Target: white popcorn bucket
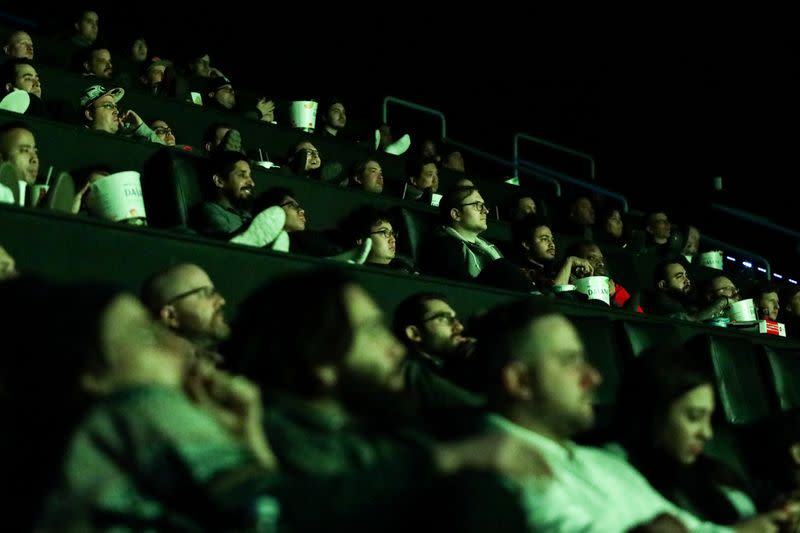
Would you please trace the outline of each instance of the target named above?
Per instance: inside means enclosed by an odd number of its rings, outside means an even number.
[[[91,185],[88,206],[94,215],[115,222],[129,219],[146,218],[146,215],[139,172],[133,171],[124,171],[100,178]]]
[[[706,252],[700,255],[700,264],[703,266],[719,270],[723,270],[723,256],[722,251],[717,250],[715,251]]]
[[[728,317],[734,322],[755,322],[757,319],[756,311],[753,299],[749,299],[741,300],[732,304],[730,309],[728,312]]]
[[[609,278],[605,276],[589,276],[575,280],[575,286],[577,291],[586,295],[590,299],[600,300],[609,305],[610,305]]]
[[[299,128],[306,132],[310,132],[314,131],[318,104],[316,101],[293,101],[290,106],[289,112],[290,122],[292,127]]]

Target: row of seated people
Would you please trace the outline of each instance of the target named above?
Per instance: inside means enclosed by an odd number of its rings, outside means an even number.
[[[346,121],[343,102],[331,101],[323,107],[323,121],[325,125],[323,131],[332,136],[336,136],[336,131],[344,128]],[[420,154],[431,159],[444,161],[444,167],[463,172],[463,160],[458,152],[451,151],[446,153],[444,158],[438,155],[435,143],[428,141],[421,143]],[[321,163],[313,163],[298,166],[294,169],[296,173],[308,173],[312,175],[319,174],[325,175],[324,168]],[[162,132],[162,141],[166,138],[168,143],[174,143],[175,139],[172,130],[166,122],[162,120],[153,121],[155,128]],[[334,162],[328,170],[334,170],[326,175],[334,179],[338,178],[342,167]],[[294,154],[300,147],[296,144],[289,156],[289,162],[302,160],[302,157],[294,158]],[[420,190],[414,190],[413,178],[417,174],[409,174],[413,179],[409,181],[409,187],[414,195],[421,195]],[[14,75],[14,80],[22,77],[20,72],[9,73],[7,85],[12,85],[11,80]],[[319,154],[319,151],[312,147],[308,147],[309,152]],[[204,144],[210,142],[206,136]],[[497,203],[495,198],[491,198],[493,203]],[[25,35],[15,37],[23,38]],[[157,68],[163,68],[162,64]],[[35,72],[31,77],[35,77]]]
[[[296,160],[306,160],[305,165],[295,166],[299,171],[313,171],[321,168],[321,162],[316,162],[314,155],[316,150],[313,146],[308,146],[302,147],[299,145],[294,148],[301,150],[297,152],[300,156]],[[420,190],[414,191],[413,186],[419,182],[422,178],[422,174],[411,177],[411,184],[413,193],[422,195]],[[171,133],[169,127],[160,127],[163,133],[158,137],[163,141],[169,138]],[[586,198],[575,203],[578,209],[585,209],[585,207],[578,206]],[[114,95],[113,90],[109,97],[116,101],[118,93]],[[110,113],[114,113],[117,111],[109,108]],[[343,108],[341,110],[343,115]]]
[[[591,364],[596,346],[582,342],[578,329],[543,297],[505,303],[469,321],[468,330],[442,294],[411,294],[393,311],[390,332],[372,298],[350,277],[329,271],[289,274],[273,280],[246,299],[232,325],[225,319],[225,301],[206,272],[197,265],[180,263],[142,280],[141,300],[112,288],[95,285],[65,286],[26,277],[0,283],[2,322],[27,339],[35,334],[28,310],[53,327],[36,345],[21,345],[3,360],[2,389],[11,430],[3,439],[5,472],[31,481],[10,496],[20,518],[41,528],[186,527],[221,529],[278,526],[309,532],[324,527],[401,530],[434,522],[454,531],[558,531],[636,531],[669,527],[676,531],[770,531],[797,523],[798,412],[786,411],[745,442],[746,472],[708,454],[715,431],[728,425],[716,417],[719,386],[729,394],[741,384],[720,379],[713,356],[693,344],[646,352],[625,364],[610,441],[604,450],[574,442],[595,424],[594,396],[604,377]],[[42,354],[58,354],[42,373]],[[721,402],[727,418],[732,405]]]
[[[139,95],[128,87],[135,108],[142,110],[147,123],[153,125],[153,129],[161,131],[160,137],[171,137],[163,133],[181,130],[182,144],[197,146],[201,144],[200,135],[205,127],[183,121],[177,129],[172,119],[175,114],[183,115],[187,112],[180,108],[170,111],[169,107],[150,106],[152,98]],[[14,63],[8,63],[4,77],[6,90],[18,89],[32,91],[34,99],[41,96],[43,83],[32,64]],[[347,122],[343,102],[336,99],[328,99],[321,108],[322,126],[319,130],[323,136],[328,136],[322,142],[337,137],[337,132],[342,134]],[[440,160],[444,168],[457,172],[463,172],[464,166],[462,155],[456,150],[450,150],[439,156],[435,143],[429,140],[423,140],[417,149],[412,150],[415,154]],[[88,76],[70,81],[69,90],[59,81],[57,89],[60,97],[79,94],[86,89],[87,83],[106,84],[112,80]],[[30,36],[22,32],[13,32],[9,39],[9,50],[22,50],[21,55],[12,56],[18,61],[31,60],[34,54],[25,47],[15,45],[10,41],[30,41]],[[83,124],[84,108],[75,97],[69,97],[67,116],[59,117],[62,119]],[[383,148],[392,143],[391,132],[387,127],[382,129],[379,147]],[[281,153],[298,144],[296,139],[289,144],[284,143],[280,148],[267,150],[268,153]],[[402,170],[393,159],[383,160],[384,166],[391,167],[393,172],[399,174]],[[261,144],[262,140],[272,136],[274,129],[267,135],[264,131],[248,128],[250,132],[259,132],[257,143]],[[153,70],[163,72],[165,61],[156,61],[149,67]],[[225,121],[225,115],[208,114],[217,118],[216,122]],[[228,121],[247,127],[251,124],[238,122],[231,116]],[[349,155],[343,163],[347,166],[356,160]],[[491,198],[492,203],[498,204],[497,199]],[[138,126],[139,122],[137,119],[132,125]],[[202,145],[209,141],[204,137]],[[347,143],[338,143],[339,148]]]
[[[517,221],[518,230],[514,236],[513,245],[506,253],[511,256],[517,255],[517,265],[524,263],[528,266],[527,273],[529,279],[545,287],[566,285],[575,278],[577,269],[582,269],[586,275],[595,267],[588,268],[587,260],[603,252],[584,249],[575,254],[569,251],[564,262],[558,264],[558,268],[554,271],[555,245],[544,241],[545,237],[552,241],[552,234],[546,222],[539,221],[534,227]],[[296,233],[295,250],[316,255],[337,255],[349,248],[362,245],[368,238],[375,249],[362,259],[372,263],[391,262],[408,271],[415,271],[413,264],[392,257],[396,252],[396,239],[391,239],[387,236],[394,233],[389,217],[367,210],[347,221],[350,226],[344,233],[345,237],[333,243],[317,238],[315,233]],[[224,219],[227,215],[228,220],[216,220],[217,227],[209,226],[209,213],[198,224],[202,233],[219,237],[227,233],[230,239],[231,234],[244,228],[247,217],[233,209],[234,218],[230,217],[228,211],[235,203],[250,199],[253,192],[253,183],[249,176],[250,169],[246,159],[240,159],[235,163],[242,167],[239,171],[248,175],[236,178],[245,183],[236,185],[240,189],[234,190],[233,168],[217,171],[213,188],[217,201],[206,205]],[[446,238],[442,247],[438,244],[428,245],[428,260],[422,259],[423,271],[458,279],[468,279],[476,276],[481,267],[479,256],[463,253],[459,250],[448,250],[446,245],[454,243]],[[291,191],[276,189],[272,195],[266,195],[256,211],[260,212],[267,207],[274,207],[270,212],[280,216],[281,212],[286,216],[276,222],[274,216],[269,224],[275,227],[267,231],[266,244],[275,244],[277,234],[283,231],[294,232],[305,228],[305,213],[296,208],[300,206]],[[30,132],[12,124],[8,132],[9,136],[8,143],[12,151],[16,148],[15,144],[33,144],[33,152],[17,154],[30,157],[27,166],[20,163],[27,172],[35,176],[38,161],[35,152],[35,143]],[[353,183],[363,187],[365,191],[374,192],[371,188],[382,187],[382,177],[380,167],[374,162],[367,161],[355,176]],[[581,196],[570,207],[569,222],[584,223],[584,228],[590,227],[594,219],[593,208],[589,199]],[[506,272],[491,270],[495,280],[488,283],[518,290],[531,290],[519,276],[509,277]],[[603,227],[622,235],[620,212],[612,210]],[[611,296],[620,304],[626,303],[629,298],[624,286],[612,281],[610,285]],[[535,212],[536,206],[531,197],[522,197],[516,207],[520,213]],[[664,213],[657,213],[649,219],[656,219],[655,223],[648,226],[647,231],[657,238],[656,231],[649,226],[666,227],[666,235],[669,236],[670,223],[662,224],[659,217],[665,217]],[[486,212],[481,197],[475,204],[480,211],[478,234],[486,227]],[[466,269],[435,256],[443,253],[460,261],[459,256],[466,258]],[[697,239],[691,239],[692,233],[690,229],[685,252],[696,251]],[[446,220],[445,226],[451,225],[455,227],[454,231],[465,231],[465,224],[454,218],[450,223]],[[366,229],[384,233],[385,238],[381,241],[378,237],[367,237]],[[164,182],[163,175],[158,170],[150,181]],[[286,232],[281,239],[283,250],[288,249]],[[651,306],[654,311],[663,307],[663,301]],[[631,302],[631,309],[642,309],[638,302]],[[447,202],[442,211],[449,220],[452,214],[447,212]],[[92,180],[88,179],[79,192],[84,192]],[[416,259],[418,255],[413,249],[411,259]],[[633,287],[637,293],[639,288],[638,283]],[[99,178],[103,174],[98,172],[94,177]],[[490,252],[489,259],[497,259]],[[417,231],[422,236],[428,231]],[[656,285],[662,281],[663,277],[656,280]],[[363,228],[353,232],[352,227]],[[666,286],[667,291],[677,287]],[[501,263],[494,266],[494,270],[500,267]],[[370,220],[362,220],[365,214]],[[708,315],[718,314],[719,310]],[[464,185],[471,183],[466,179]],[[206,180],[208,186],[212,180]],[[619,238],[615,244],[619,247]],[[686,282],[686,291],[690,285]],[[768,294],[776,291],[764,291]],[[759,302],[759,309],[764,306]],[[674,293],[679,294],[682,288]],[[490,248],[484,247],[483,252]]]
[[[99,41],[99,18],[96,12],[80,13],[71,29],[69,37],[60,38],[56,46],[46,45],[40,48],[45,52],[38,57],[45,62],[64,55],[65,41],[89,54],[79,62],[80,68],[90,75],[83,81],[93,79],[105,84],[113,80],[113,66],[110,59],[112,50],[105,50],[103,57],[95,57]],[[135,64],[136,75],[126,77],[131,78],[141,77],[143,82],[152,74],[152,81],[146,83],[159,83],[162,78],[173,78],[169,71],[175,66],[165,60],[148,61],[147,41],[139,36],[124,43],[118,52],[126,57],[119,62],[127,64],[121,70],[127,71]],[[325,102],[321,109],[321,133],[331,138],[345,138],[344,132],[347,124],[344,103],[335,99]],[[9,58],[33,61],[34,56],[33,40],[28,32],[10,30],[4,51]],[[211,66],[208,54],[199,54],[195,57],[187,58],[188,76],[203,80],[224,79],[223,73]],[[439,156],[434,142],[424,141],[417,152],[426,156],[439,158],[446,167],[456,170],[463,170],[463,161],[460,154],[451,150]],[[36,72],[22,72],[15,66],[5,79],[6,90],[17,82],[27,84],[18,88],[41,93],[41,84],[36,81]],[[235,96],[230,83],[221,85],[204,95],[217,105],[216,90],[222,87],[228,101]],[[161,132],[169,131],[169,115],[158,119],[150,119]],[[488,198],[492,205],[500,205],[498,198]],[[155,86],[146,86],[150,93],[159,92]],[[65,61],[55,60],[54,64],[65,65]],[[198,91],[205,93],[206,88],[197,86]],[[386,142],[382,137],[379,143],[385,146]],[[49,42],[48,35],[40,35]],[[488,189],[488,184],[482,184],[484,189]],[[483,196],[490,196],[486,190]],[[79,33],[72,34],[72,29]],[[75,94],[79,91],[69,91]]]

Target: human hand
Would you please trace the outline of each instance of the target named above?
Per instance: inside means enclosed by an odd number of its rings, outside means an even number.
[[[263,431],[262,420],[263,411],[259,387],[242,376],[235,376],[214,367],[212,362],[205,359],[197,359],[186,377],[184,386],[189,396],[197,406],[209,413],[222,427],[241,440],[254,454],[265,467],[274,467],[276,462]]]
[[[274,111],[276,106],[272,100],[267,100],[267,97],[262,97],[257,101],[256,107],[261,114],[260,121],[274,122]]]
[[[132,110],[128,110],[119,115],[119,120],[121,124],[131,129],[135,129],[139,127],[143,122],[137,113]]]
[[[91,181],[87,181],[87,182],[80,190],[76,192],[71,209],[71,213],[78,214],[82,205],[84,197],[91,185]]]
[[[224,78],[228,79],[227,78],[223,73],[216,68],[212,67],[209,72],[209,77],[212,78],[217,77]]]
[[[586,277],[592,275],[594,270],[592,265],[588,260],[574,256],[570,256],[567,261],[571,266],[571,270],[577,278],[581,278]]]

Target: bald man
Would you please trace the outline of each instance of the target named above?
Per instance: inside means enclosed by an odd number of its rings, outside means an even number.
[[[14,258],[0,245],[0,281],[18,277],[19,274],[16,268],[16,264]]]
[[[3,51],[8,58],[15,59],[23,59],[33,60],[34,56],[34,48],[31,36],[25,31],[19,30],[10,34],[6,43],[3,47]]]
[[[224,316],[225,299],[216,289],[209,276],[201,267],[193,264],[178,264],[156,273],[145,282],[142,288],[142,299],[155,317],[171,330],[192,342],[201,354],[212,355],[212,359],[219,359],[216,350],[219,344],[230,336],[231,330]]]

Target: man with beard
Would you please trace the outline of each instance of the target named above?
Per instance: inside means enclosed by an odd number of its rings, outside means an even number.
[[[178,335],[187,339],[194,345],[198,355],[218,362],[222,360],[217,351],[218,345],[229,337],[231,330],[224,316],[225,299],[218,291],[207,273],[197,265],[185,263],[171,266],[152,275],[142,286],[142,300],[156,319]]]
[[[522,301],[505,304],[490,311],[477,324],[478,343],[475,355],[489,383],[488,400],[491,411],[490,426],[516,436],[538,447],[553,469],[554,477],[550,482],[510,481],[522,491],[526,501],[527,522],[531,531],[565,532],[662,531],[723,532],[731,529],[702,521],[666,500],[629,463],[604,450],[579,445],[572,441],[574,436],[591,428],[595,418],[593,406],[594,391],[603,379],[585,358],[585,350],[575,327],[544,298],[530,298]]]
[[[604,256],[598,245],[592,241],[586,240],[575,242],[568,247],[566,251],[566,255],[581,258],[586,260],[591,264],[593,271],[591,275],[609,277],[609,295],[613,305],[619,308],[627,307],[640,313],[643,313],[642,307],[638,305],[638,298],[633,299],[630,293],[621,285],[612,279],[605,263]],[[569,282],[573,285],[575,280],[586,276],[581,276],[572,271]]]
[[[469,377],[463,374],[464,364],[471,352],[475,340],[463,335],[464,327],[442,293],[417,293],[403,300],[395,310],[392,326],[395,335],[409,349],[404,366],[407,393],[411,395],[425,408],[434,408],[476,405],[482,402],[477,397],[451,382],[448,378],[465,385],[471,384]]]
[[[234,243],[257,247],[268,246],[274,250],[288,251],[289,238],[284,229],[286,218],[285,210],[278,206],[268,207],[254,217],[251,211],[253,191],[255,187],[251,172],[250,164],[245,156],[240,152],[222,151],[214,154],[212,158],[212,167],[211,186],[214,192],[214,200],[204,202],[200,207],[197,217],[196,229],[202,234],[212,238],[224,239]]]
[[[85,58],[82,66],[84,71],[83,75],[87,77],[98,78],[98,82],[105,82],[114,78],[114,71],[110,52],[107,47],[99,46],[89,48],[85,52]]]
[[[387,486],[402,486],[410,476],[417,480],[409,493],[421,496],[413,506],[398,504],[399,512],[380,525],[380,529],[395,529],[414,517],[429,521],[443,520],[447,514],[448,531],[459,530],[450,513],[481,513],[481,509],[492,509],[492,516],[503,504],[504,521],[496,526],[507,531],[520,514],[515,497],[493,482],[494,476],[480,479],[481,506],[458,505],[454,500],[464,487],[461,483],[431,491],[424,463],[431,440],[429,435],[407,429],[408,417],[413,412],[400,396],[405,386],[403,368],[405,349],[384,324],[382,313],[370,296],[356,283],[338,271],[294,273],[274,280],[248,298],[240,307],[230,349],[242,357],[242,367],[261,387],[265,397],[265,427],[282,472],[289,474],[330,476],[375,472]],[[492,466],[501,448],[491,445],[480,449],[469,443],[488,438],[480,435],[450,442],[471,451],[463,458]],[[424,511],[422,505],[433,504],[436,510]],[[277,303],[281,312],[270,313]]]
[[[541,290],[568,284],[573,271],[583,275],[591,275],[593,271],[591,263],[585,259],[571,255],[567,256],[563,263],[559,266],[555,263],[556,251],[556,245],[554,237],[549,225],[544,218],[536,215],[530,215],[516,222],[512,227],[512,238],[516,254],[516,264],[522,268],[535,287]]]
[[[654,314],[684,320],[701,321],[720,316],[729,306],[729,299],[724,296],[717,298],[713,303],[699,308],[694,305],[694,293],[692,284],[687,271],[688,264],[683,256],[677,256],[661,261],[655,268],[654,279],[657,290],[652,303],[648,308]]]

